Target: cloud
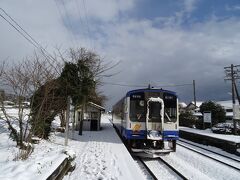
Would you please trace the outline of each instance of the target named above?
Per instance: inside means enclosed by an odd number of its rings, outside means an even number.
[[[3,1],[2,6],[11,15],[44,46],[48,46],[50,52],[55,45],[63,45],[62,49],[74,46],[81,46],[93,49],[104,58],[104,62],[117,61],[121,60],[121,64],[108,73],[121,72],[115,76],[103,79],[104,82],[112,82],[120,84],[138,85],[142,85],[146,87],[150,82],[153,86],[171,84],[189,84],[195,78],[197,86],[197,96],[198,100],[210,98],[228,98],[228,84],[223,83],[224,71],[223,67],[232,64],[238,64],[240,56],[238,52],[240,47],[240,22],[238,17],[234,17],[221,20],[216,17],[200,22],[195,22],[187,27],[183,26],[184,19],[191,18],[191,14],[197,7],[197,1],[191,0],[185,0],[181,10],[167,17],[160,16],[154,19],[141,19],[129,15],[137,6],[137,1],[103,0],[105,1],[93,0],[85,0],[85,9],[83,2],[74,0],[68,1],[62,1],[66,4],[57,3],[45,0],[41,1],[21,1],[21,3],[13,1]],[[12,57],[19,58],[31,53],[34,48],[28,43],[1,19],[0,24],[1,41],[4,41],[0,45],[0,58]],[[126,91],[135,88],[131,87],[114,86],[109,84],[106,84],[101,88],[110,99],[107,103],[107,109],[123,96]],[[174,90],[180,95],[180,99],[187,101],[192,99],[192,86],[185,86],[183,87],[165,87],[168,89]],[[88,23],[90,34],[88,31],[87,23]]]
[[[200,23],[193,24],[190,29],[185,29],[180,26],[165,26],[160,28],[152,26],[152,21],[148,20],[136,21],[132,20],[119,24],[117,28],[113,27],[107,26],[108,31],[107,46],[104,50],[107,54],[122,60],[122,63],[118,70],[123,73],[107,81],[118,82],[126,84],[141,84],[147,86],[149,82],[154,86],[159,85],[163,85],[171,83],[176,84],[180,84],[191,83],[194,78],[198,86],[198,99],[221,98],[228,98],[226,91],[228,86],[224,82],[224,71],[223,67],[232,64],[237,64],[240,57],[238,50],[240,47],[239,34],[238,30],[240,26],[239,20],[233,18],[220,21],[215,19]],[[114,88],[114,93],[108,85],[104,91],[109,93],[110,97],[114,97],[112,103],[118,99],[126,90],[132,88]],[[192,97],[192,86],[182,88],[169,88],[175,90],[180,94],[182,98],[189,101]],[[114,94],[118,97],[116,99]],[[104,41],[107,39],[101,39]]]
[[[65,8],[69,10],[67,13],[73,18],[81,19],[84,21],[86,17],[91,20],[91,19],[99,21],[107,22],[116,20],[118,18],[125,12],[131,10],[134,6],[134,4],[135,0],[122,1],[120,0],[100,0],[102,1],[96,0],[64,0],[64,4]]]
[[[47,47],[51,51],[57,45],[61,45],[65,47],[69,47],[72,43],[70,38],[69,33],[65,27],[64,27],[55,5],[53,1],[44,0],[35,2],[31,1],[23,1],[20,3],[13,1],[1,1],[1,7],[13,18],[28,32],[40,43],[41,43],[43,47]],[[0,20],[1,26],[0,32],[1,34],[1,42],[5,42],[0,44],[1,55],[0,56],[1,59],[5,59],[6,57],[10,57],[14,59],[20,59],[32,53],[35,47],[26,40],[20,34],[1,18]]]
[[[231,6],[226,5],[226,10],[229,11],[239,11],[240,10],[240,6],[239,5]]]
[[[190,13],[196,8],[196,4],[198,0],[184,0],[184,11],[188,13]]]

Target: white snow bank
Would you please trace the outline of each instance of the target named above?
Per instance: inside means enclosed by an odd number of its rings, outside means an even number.
[[[13,160],[19,155],[20,151],[16,146],[16,142],[12,141],[9,137],[9,132],[6,124],[4,120],[0,120],[0,175],[0,179],[3,180],[13,179],[18,180],[39,180],[46,179],[62,162],[68,155],[64,154],[63,151],[64,150],[63,141],[60,145],[50,141],[42,140],[41,139],[40,143],[33,146],[34,150],[27,160]]]

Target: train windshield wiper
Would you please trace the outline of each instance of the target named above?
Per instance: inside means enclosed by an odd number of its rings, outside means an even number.
[[[173,121],[171,119],[165,111],[165,114],[169,121]]]

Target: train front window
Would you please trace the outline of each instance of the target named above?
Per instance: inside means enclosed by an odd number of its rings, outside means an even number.
[[[177,113],[176,108],[165,108],[164,111],[164,120],[165,124],[167,122],[176,122],[177,118],[175,117],[177,117]]]
[[[135,121],[144,122],[145,120],[145,105],[144,100],[131,100],[130,103],[130,119],[131,121]]]
[[[161,122],[161,118],[160,111],[162,107],[160,103],[158,102],[149,102],[149,108],[148,106],[149,110],[149,121],[152,122]]]
[[[172,122],[176,122],[177,120],[177,97],[174,95],[167,93],[165,93],[164,96],[164,121],[165,123]]]

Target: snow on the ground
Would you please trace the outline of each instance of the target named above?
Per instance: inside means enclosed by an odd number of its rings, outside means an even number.
[[[165,180],[177,180],[178,178],[178,176],[170,169],[165,164],[161,163],[156,159],[145,159],[144,161],[145,163],[151,170],[158,179]]]
[[[104,179],[108,180],[121,179],[125,180],[138,179],[145,179],[142,172],[125,147],[122,143],[120,139],[117,135],[110,122],[107,116],[102,116],[102,121],[101,125],[102,129],[101,131],[83,131],[83,135],[79,136],[77,132],[75,132],[73,139],[69,140],[69,146],[76,151],[76,160],[75,158],[76,165],[76,169],[72,172],[63,178],[72,180],[83,179],[85,180],[90,179],[95,179],[99,180]]]
[[[179,131],[180,130],[193,133],[202,135],[209,136],[211,137],[220,139],[230,141],[237,143],[240,143],[240,136],[234,135],[233,135],[217,134],[212,132],[211,129],[201,130],[192,128],[184,127],[179,127]]]
[[[227,179],[239,179],[240,175],[240,172],[224,165],[218,162],[212,160],[208,158],[180,146],[177,146],[177,150],[175,153],[171,153],[167,156],[161,157],[182,173],[189,179],[199,179],[203,180],[210,179],[222,180]]]
[[[14,160],[19,157],[20,151],[16,146],[16,142],[12,141],[9,137],[9,131],[6,124],[4,120],[0,119],[0,180],[9,180],[13,179],[18,180],[38,180],[46,179],[59,165],[67,156],[64,152],[64,146],[61,144],[57,144],[50,142],[52,141],[41,140],[39,144],[34,145],[34,150],[28,159],[24,160]],[[17,117],[17,109],[7,109],[8,113],[13,117]],[[14,122],[15,128],[18,122]]]
[[[214,158],[226,163],[238,168],[240,168],[240,163],[232,160],[228,158],[224,157],[212,152],[210,152],[206,150],[199,148],[198,147],[187,144],[186,144],[183,142],[178,142],[179,145],[182,145],[187,146],[187,147],[192,149],[198,152],[205,154],[210,157]],[[238,157],[237,159],[239,159]]]
[[[0,120],[0,180],[7,180],[13,179],[20,180],[39,180],[46,179],[61,163],[67,156],[75,157],[76,169],[63,178],[66,179],[75,179],[73,180],[82,179],[120,179],[147,179],[135,161],[134,161],[116,133],[107,116],[103,116],[102,121],[102,131],[83,131],[83,135],[79,136],[76,130],[72,140],[70,137],[68,147],[64,147],[64,133],[56,133],[51,135],[50,140],[41,140],[39,144],[34,144],[34,150],[27,160],[13,160],[20,154],[19,150],[16,146],[16,143],[9,138],[9,132],[6,124],[4,120]],[[17,116],[17,109],[11,109],[7,111],[13,118]],[[58,122],[54,120],[53,126],[58,126]],[[13,126],[17,127],[17,122],[15,122]],[[65,150],[69,151],[65,154]]]
[[[75,170],[64,177],[65,180],[75,180],[80,179],[89,180],[96,179],[100,180],[129,179],[150,179],[149,177],[133,159],[123,144],[109,121],[109,117],[105,115],[102,118],[102,129],[99,131],[83,131],[83,135],[79,136],[77,131],[70,135],[68,147],[64,147],[64,133],[56,133],[51,135],[50,140],[41,140],[39,144],[34,145],[34,151],[27,160],[14,160],[19,154],[19,150],[16,145],[9,137],[9,133],[5,121],[0,119],[0,179],[7,180],[13,179],[20,180],[31,180],[46,179],[60,164],[67,156],[76,157],[75,161],[76,165]],[[235,179],[240,176],[239,172],[237,172],[211,160],[201,157],[197,154],[180,147],[178,147],[176,152],[164,157],[165,160],[170,162],[186,173],[190,179]],[[203,131],[187,128],[180,128],[196,133],[204,132],[206,134],[221,138],[231,138],[227,140],[240,141],[239,137],[228,135],[220,135],[211,133],[207,130]],[[148,161],[158,173],[160,175],[165,175],[164,179],[171,179],[172,175],[166,175],[167,170],[154,160]],[[10,110],[12,116],[16,115],[16,111]],[[53,122],[54,126],[58,126],[58,122]],[[69,152],[64,154],[65,150]]]
[[[193,144],[194,145],[196,145],[203,148],[210,150],[223,155],[239,160],[240,160],[240,157],[234,154],[229,153],[219,148],[213,146],[207,145],[205,145],[197,143],[184,139],[180,138],[181,141]]]

